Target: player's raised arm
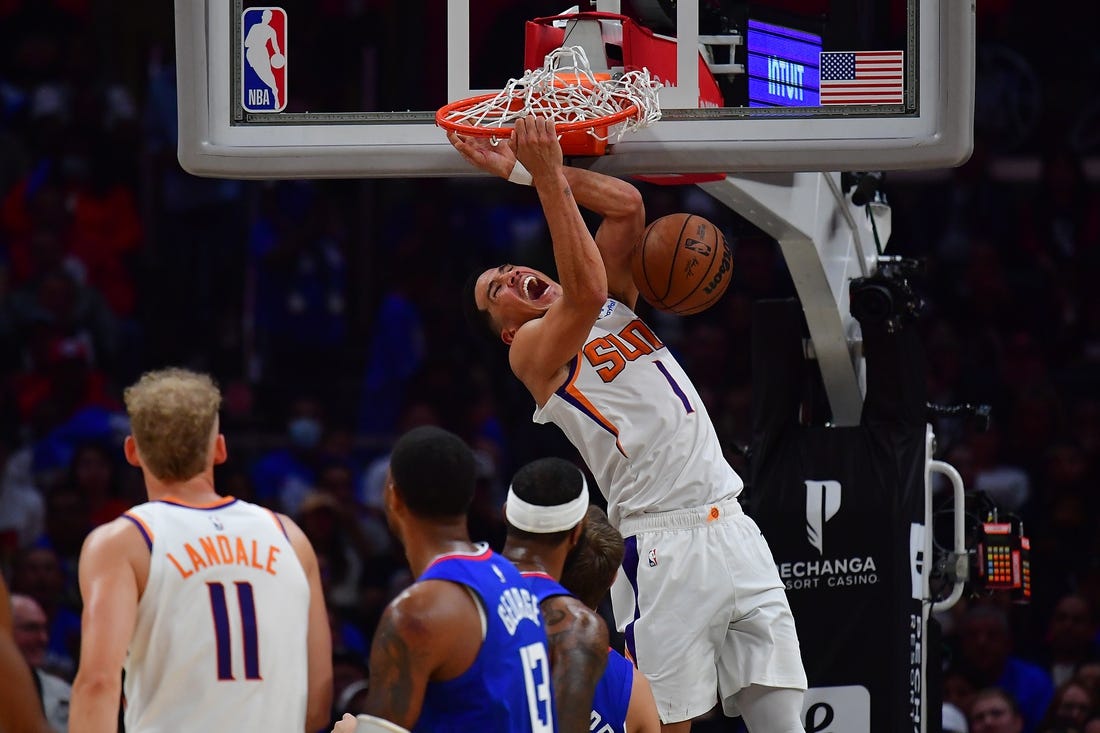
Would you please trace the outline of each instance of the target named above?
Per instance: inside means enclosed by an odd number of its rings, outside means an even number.
[[[565,166],[564,173],[578,204],[603,217],[594,239],[604,263],[610,295],[633,309],[639,295],[632,276],[631,259],[634,248],[643,235],[645,224],[645,212],[643,200],[637,188],[627,181],[585,169]]]
[[[94,530],[85,541],[79,559],[79,583],[83,604],[80,661],[72,690],[70,718],[82,733],[113,733],[117,732],[123,669],[129,644],[136,624],[140,587],[136,569],[143,563],[146,574],[148,569],[148,549],[138,531],[129,521],[119,518]]]
[[[542,318],[530,321],[517,331],[510,350],[510,360],[513,371],[541,403],[558,384],[560,371],[582,347],[607,297],[608,283],[603,261],[581,213],[563,169],[561,148],[552,121],[544,118],[528,117],[516,121],[514,136],[517,159],[530,171],[550,231],[562,297],[550,307]]]
[[[631,255],[644,230],[645,212],[641,195],[637,188],[627,181],[585,169],[564,165],[562,169],[577,205],[602,216],[602,220],[594,239],[605,266],[608,293],[633,309],[638,295],[631,272]],[[499,142],[494,146],[487,138],[464,137],[449,131],[448,138],[465,160],[478,169],[507,180],[514,180],[517,160],[514,138],[507,143]]]
[[[307,733],[319,730],[327,725],[330,719],[333,691],[333,678],[331,633],[316,554],[303,531],[287,516],[279,515],[306,575],[310,589],[307,642],[308,648],[308,691],[305,729]]]

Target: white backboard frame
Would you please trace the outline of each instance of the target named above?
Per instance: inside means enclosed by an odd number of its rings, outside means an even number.
[[[665,109],[664,120],[627,136],[608,155],[570,161],[612,175],[788,171],[885,170],[952,167],[966,161],[973,147],[975,12],[971,0],[918,0],[919,40],[906,54],[916,54],[920,91],[916,114],[899,119],[853,115],[829,118],[730,119],[730,109]],[[233,56],[232,0],[175,0],[179,134],[178,157],[183,168],[194,175],[227,178],[339,178],[450,177],[478,175],[450,146],[442,129],[434,125],[434,111],[366,114],[354,123],[234,125],[231,93]],[[661,97],[664,105],[699,96],[688,85],[696,76],[692,52],[698,9],[696,3],[680,2],[677,7],[681,43],[677,69],[682,88]],[[449,33],[447,94],[455,100],[484,90],[469,90],[469,64],[455,59],[469,59],[469,33]],[[468,26],[471,0],[446,0],[449,28]]]

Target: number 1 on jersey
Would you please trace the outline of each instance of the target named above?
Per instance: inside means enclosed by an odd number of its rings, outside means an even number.
[[[207,582],[215,633],[218,680],[233,680],[232,667],[232,651],[228,608],[224,585],[219,582]],[[235,582],[240,613],[246,680],[261,680],[259,669],[258,634],[254,596],[251,582]]]
[[[695,412],[688,398],[663,363],[659,360],[654,360],[654,364],[665,377],[673,391],[681,401],[685,409],[688,414]]]

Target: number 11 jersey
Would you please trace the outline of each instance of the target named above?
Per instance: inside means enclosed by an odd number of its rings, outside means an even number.
[[[137,620],[124,669],[125,725],[128,733],[191,731],[206,733],[238,733],[242,730],[296,733],[304,731],[308,690],[307,630],[311,588],[279,517],[269,510],[231,497],[206,505],[193,505],[170,499],[145,503],[123,514],[138,528],[151,550],[148,580],[138,605]]]

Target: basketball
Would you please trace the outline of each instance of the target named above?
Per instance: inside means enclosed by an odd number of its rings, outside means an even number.
[[[681,315],[689,315],[704,311],[719,300],[729,285],[732,266],[732,252],[723,234],[713,223],[698,215],[677,212],[657,219],[646,228],[642,239],[633,251],[632,268],[634,281],[644,299],[657,309]]]
[[[280,53],[275,53],[270,58],[270,64],[273,69],[282,69],[286,62],[284,55]]]

